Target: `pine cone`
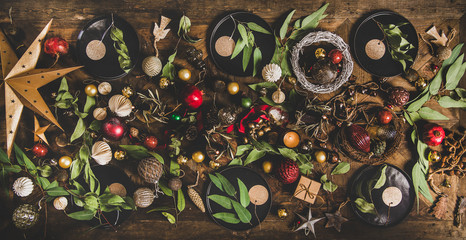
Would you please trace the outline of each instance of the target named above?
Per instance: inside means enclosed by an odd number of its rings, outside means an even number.
[[[208,130],[213,129],[213,128],[218,126],[220,123],[218,116],[218,110],[215,108],[211,108],[211,110],[210,111],[206,113],[205,118],[205,122],[204,127]]]
[[[188,187],[188,195],[194,204],[204,213],[205,211],[205,207],[202,199],[197,191],[190,187]]]
[[[198,131],[195,125],[190,125],[186,130],[186,131],[185,135],[187,140],[190,141],[191,141],[195,140],[198,136]]]
[[[299,168],[296,162],[292,160],[288,159],[282,161],[278,169],[277,175],[278,175],[279,180],[285,184],[290,184],[294,182],[298,179],[300,174],[299,172]]]
[[[388,98],[390,103],[397,106],[402,106],[406,104],[409,100],[410,96],[408,91],[405,89],[401,87],[394,87],[390,90]]]

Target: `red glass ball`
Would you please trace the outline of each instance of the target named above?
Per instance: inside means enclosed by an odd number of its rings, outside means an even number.
[[[42,157],[46,156],[48,152],[48,148],[45,144],[41,143],[37,143],[33,146],[32,151],[32,153],[37,157]]]
[[[203,98],[202,93],[197,87],[193,85],[188,85],[190,86],[186,86],[184,90],[182,92],[182,98],[186,106],[187,106],[192,109],[196,109],[200,107],[201,106],[203,102]]]
[[[382,124],[387,124],[391,122],[393,116],[391,112],[387,110],[381,110],[380,112],[379,110],[377,117],[378,117],[378,121]]]
[[[102,126],[102,130],[105,137],[111,140],[116,141],[122,139],[126,132],[127,128],[126,124],[121,120],[119,118],[113,117],[104,122]]]
[[[144,141],[144,146],[151,150],[155,149],[157,147],[158,141],[156,137],[154,136],[147,136]]]
[[[337,64],[341,62],[343,57],[342,54],[342,52],[337,49],[334,49],[329,52],[328,56],[334,64]]]

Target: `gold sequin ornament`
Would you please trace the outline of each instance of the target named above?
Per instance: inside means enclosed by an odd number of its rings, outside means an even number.
[[[272,99],[276,104],[280,104],[284,102],[285,100],[285,95],[283,91],[280,90],[282,89],[277,89],[272,95]]]
[[[136,206],[140,208],[145,208],[149,206],[153,203],[155,196],[151,189],[145,187],[137,189],[134,193],[133,198]]]
[[[189,159],[185,156],[183,155],[179,155],[177,158],[177,160],[178,164],[183,165],[185,165],[187,163]]]
[[[286,208],[279,208],[277,212],[277,214],[280,219],[284,219],[288,216],[288,212]]]
[[[163,166],[156,158],[150,157],[141,160],[138,165],[138,172],[139,174],[146,182],[156,184],[159,180],[163,173]]]
[[[63,210],[67,207],[68,203],[68,199],[67,198],[62,196],[63,197],[58,197],[54,199],[53,204],[54,208],[58,210]]]
[[[131,98],[129,97],[133,96],[134,92],[133,88],[131,86],[127,86],[123,88],[122,91],[123,96],[128,97],[126,98]]]
[[[107,95],[112,91],[112,87],[110,83],[106,82],[103,82],[98,85],[98,92],[102,95]]]
[[[161,72],[162,68],[162,63],[160,59],[158,57],[154,56],[147,56],[142,62],[142,69],[146,75],[150,76],[148,77],[153,77],[157,75]]]
[[[117,150],[116,152],[115,150],[114,157],[115,159],[121,161],[119,160],[124,160],[126,157],[126,152],[122,150]]]
[[[199,173],[198,171],[197,174],[196,183],[193,185],[189,185],[187,188],[188,195],[192,201],[195,205],[197,207],[204,213],[205,211],[205,207],[202,199],[198,192],[193,188],[198,185]]]
[[[25,197],[29,196],[32,192],[34,188],[34,185],[31,179],[27,177],[21,177],[17,179],[16,179],[14,183],[13,184],[13,190],[16,195],[20,197]]]
[[[322,48],[317,48],[315,52],[315,57],[318,59],[322,59],[326,57],[326,51]]]
[[[161,89],[165,89],[169,87],[171,83],[169,79],[165,77],[162,77],[159,81],[159,86]]]
[[[100,121],[105,119],[107,116],[107,112],[106,108],[95,108],[93,112],[93,115],[95,119]]]
[[[427,82],[423,77],[419,77],[415,82],[415,87],[419,90],[423,90],[427,87],[428,83]]]
[[[215,161],[211,160],[209,163],[210,168],[214,169],[215,170],[219,168],[220,167],[220,163],[219,163]]]

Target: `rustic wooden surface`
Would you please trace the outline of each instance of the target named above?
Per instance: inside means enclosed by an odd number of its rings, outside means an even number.
[[[275,28],[278,19],[282,19],[292,8],[297,9],[294,19],[308,14],[318,9],[325,2],[319,1],[291,0],[287,1],[273,0],[250,1],[244,0],[229,1],[211,0],[185,1],[136,0],[116,1],[109,0],[101,1],[77,0],[69,1],[43,0],[31,1],[3,0],[0,9],[0,22],[5,27],[9,24],[8,9],[13,8],[13,18],[16,25],[25,31],[26,39],[21,43],[28,44],[51,18],[55,18],[49,36],[54,35],[60,36],[68,40],[72,49],[70,55],[62,58],[59,63],[64,67],[77,65],[74,48],[79,31],[85,23],[95,17],[112,12],[126,19],[139,33],[143,56],[153,54],[151,33],[154,22],[159,22],[162,14],[169,16],[178,16],[184,12],[192,21],[191,35],[206,39],[208,35],[208,30],[214,20],[223,13],[236,10],[245,10],[259,15]],[[108,229],[99,229],[88,232],[90,225],[66,217],[64,213],[55,210],[52,206],[48,206],[47,239],[251,239],[305,239],[304,233],[291,231],[296,218],[293,212],[306,213],[305,204],[295,199],[290,200],[292,190],[282,186],[276,179],[270,176],[265,176],[274,192],[272,211],[260,227],[244,232],[233,232],[215,224],[207,215],[202,213],[187,199],[187,209],[181,214],[178,226],[170,225],[159,213],[148,213],[142,209],[137,211],[115,231]],[[445,31],[451,26],[459,31],[452,44],[465,41],[466,10],[466,0],[437,1],[425,0],[415,1],[405,0],[343,1],[332,0],[327,11],[328,17],[321,21],[319,28],[336,32],[347,42],[357,21],[368,13],[377,10],[386,9],[395,11],[405,16],[414,25],[418,32],[422,32],[434,24]],[[317,239],[466,239],[466,231],[454,227],[451,220],[440,221],[435,219],[428,213],[429,205],[422,201],[419,215],[414,209],[404,222],[391,228],[378,228],[369,226],[356,219],[347,206],[343,210],[343,215],[351,220],[344,224],[341,234],[333,229],[325,229],[325,220],[316,224]],[[319,201],[314,205],[313,212],[315,217],[323,217],[325,212],[333,212],[346,197],[346,185],[351,176],[362,164],[352,161],[352,170],[343,176],[334,176],[333,181],[340,187],[332,196],[319,192],[330,201],[324,202]],[[0,234],[8,239],[22,239],[24,235],[13,227],[10,218],[12,209],[18,205],[18,201],[29,201],[15,198],[14,202],[4,200],[0,201]],[[26,148],[32,146],[32,113],[27,109],[23,114],[17,141]],[[407,138],[399,151],[387,162],[408,170],[412,163],[412,146]],[[139,64],[133,72],[126,77],[113,83],[117,90],[129,83],[140,89],[153,87],[153,83],[143,78],[138,78],[142,73]],[[229,76],[217,70],[207,55],[205,40],[194,45],[204,52],[210,75],[225,79],[233,79],[244,83],[259,82],[259,78],[241,78]],[[428,68],[431,62],[435,61],[428,52],[426,45],[420,41],[419,55],[414,66],[426,77],[430,78]],[[165,40],[158,43],[163,61],[171,53],[177,42],[177,38],[172,31]],[[447,127],[466,126],[464,122],[459,121],[464,112],[446,110],[442,112],[452,120],[440,123]],[[83,89],[84,85],[82,81],[89,78],[82,70],[67,75],[72,89]],[[44,235],[44,211],[42,211],[41,223],[25,234],[30,239],[39,239]],[[358,78],[358,82],[366,82],[374,79],[356,64],[353,73]],[[285,220],[279,220],[275,212],[280,203],[290,208],[290,216]],[[53,101],[47,95],[50,89],[57,89],[59,84],[57,80],[42,91],[49,104]],[[188,174],[183,180],[185,186],[194,183],[194,173],[186,168]],[[458,186],[458,196],[466,195],[465,179],[452,187]],[[405,81],[398,76],[388,80],[390,84],[407,86]],[[57,127],[52,127],[46,134],[51,142],[58,132]],[[152,207],[170,204],[171,199],[156,200]],[[52,60],[44,55],[39,62],[44,66],[49,66]],[[62,154],[70,154],[73,148],[53,149]],[[146,130],[157,134],[155,127]],[[4,141],[3,130],[0,134],[0,141]],[[178,65],[186,65],[186,62],[178,61]],[[242,84],[241,89],[247,91],[246,85]],[[202,184],[196,190],[203,191]],[[316,171],[326,171],[318,167]],[[197,73],[192,67],[194,77]],[[3,106],[0,115],[4,115]],[[169,26],[174,30],[177,26]],[[72,127],[65,130],[72,131]],[[199,166],[187,166],[193,168]]]

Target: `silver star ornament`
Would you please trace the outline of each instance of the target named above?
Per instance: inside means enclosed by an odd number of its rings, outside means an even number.
[[[306,237],[307,235],[308,237],[309,232],[312,232],[314,236],[316,238],[314,225],[319,221],[323,219],[324,218],[312,219],[311,205],[310,207],[309,205],[309,212],[308,217],[307,219],[299,214],[297,214],[303,222],[304,223],[295,230],[296,231],[298,231],[304,229]]]

